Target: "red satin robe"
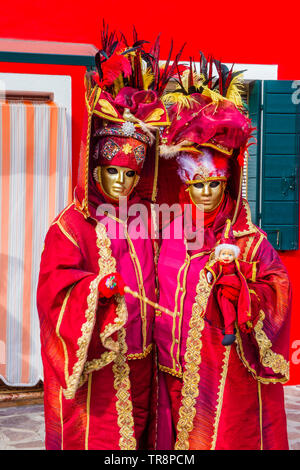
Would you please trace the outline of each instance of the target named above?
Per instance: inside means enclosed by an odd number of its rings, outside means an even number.
[[[155,279],[153,247],[150,239],[131,239],[126,230],[124,238],[110,239],[101,217],[96,217],[90,206],[92,216],[87,218],[72,204],[54,221],[46,237],[41,263],[37,297],[38,310],[40,319],[42,356],[44,368],[44,390],[46,437],[46,449],[51,450],[120,450],[151,448],[149,424],[151,416],[151,390],[154,373],[152,355],[152,331],[154,312],[153,308],[127,294],[123,296],[117,295],[107,301],[99,301],[98,285],[103,277],[113,271],[119,272],[128,287],[155,301]],[[124,223],[116,222],[118,230],[125,231]],[[140,198],[133,198],[131,202],[139,202]]]

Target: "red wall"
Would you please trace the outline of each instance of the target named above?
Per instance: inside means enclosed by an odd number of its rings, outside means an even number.
[[[177,0],[169,1],[153,0],[149,2],[133,0],[113,0],[84,3],[74,0],[16,0],[12,3],[7,2],[1,6],[0,27],[0,37],[7,38],[44,40],[89,43],[100,47],[100,34],[103,17],[112,29],[121,30],[128,34],[134,24],[141,39],[152,41],[161,31],[162,51],[166,56],[172,37],[176,51],[184,41],[188,41],[182,58],[187,60],[191,54],[197,61],[199,49],[225,62],[265,64],[278,64],[278,79],[300,80],[300,62],[297,58],[299,46],[299,0],[290,0],[287,7],[282,8],[272,1],[253,0],[243,3],[239,0],[227,2],[218,0],[203,3],[193,0],[187,3]],[[1,63],[0,72],[55,74],[70,75],[72,79],[72,123],[74,175],[74,184],[76,180],[77,167],[84,102],[83,76],[85,71],[83,67],[39,65],[7,64]],[[300,384],[300,320],[297,314],[300,309],[300,290],[297,285],[297,274],[296,267],[300,265],[300,250],[280,255],[289,271],[294,290],[291,344],[291,377],[290,384]]]

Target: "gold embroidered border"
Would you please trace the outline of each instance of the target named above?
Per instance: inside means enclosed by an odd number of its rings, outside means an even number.
[[[238,231],[233,230],[233,233],[235,237],[238,237],[248,235],[258,231],[260,230],[252,223],[251,214],[250,208],[248,203],[244,198],[242,202],[246,212],[246,216],[248,228],[248,230]]]
[[[266,334],[263,330],[263,322],[265,318],[264,312],[261,309],[259,319],[257,323],[254,328],[255,336],[257,342],[259,347],[260,358],[263,366],[272,369],[274,373],[283,375],[289,381],[289,364],[284,358],[281,354],[278,354],[271,350],[272,344]]]
[[[223,403],[223,398],[226,379],[227,375],[229,359],[231,348],[231,346],[227,346],[224,353],[223,364],[221,379],[219,386],[216,414],[214,425],[214,432],[212,440],[211,450],[215,450],[218,431],[219,422]]]
[[[79,381],[79,387],[80,387],[85,383],[88,378],[89,374],[93,371],[95,371],[99,370],[114,361],[116,355],[115,351],[107,351],[102,354],[100,358],[91,360],[92,361],[87,361],[84,366],[82,374]]]
[[[64,391],[64,396],[68,399],[73,398],[79,385],[85,381],[86,375],[81,377],[87,357],[87,351],[94,326],[98,304],[98,286],[102,277],[115,271],[116,267],[116,261],[112,254],[110,247],[111,241],[107,235],[105,226],[101,223],[97,223],[96,228],[97,239],[96,243],[99,250],[99,258],[98,262],[99,268],[99,274],[90,284],[90,292],[87,298],[87,308],[85,312],[86,321],[81,327],[82,335],[77,341],[78,349],[76,353],[77,361],[73,366],[72,375],[68,378],[67,387]],[[128,313],[124,297],[120,296],[116,296],[118,318],[109,330],[110,333],[118,330],[127,320]],[[103,357],[97,361],[97,367],[101,363],[102,367],[114,360],[115,355],[105,352]],[[107,341],[107,347],[114,352],[119,349],[115,342],[109,340],[105,336],[102,341]],[[87,368],[90,372],[92,369],[90,362]]]
[[[153,343],[149,344],[147,348],[141,353],[136,353],[128,354],[127,356],[127,360],[130,360],[143,359],[149,355],[153,348]]]
[[[202,332],[205,326],[204,317],[206,305],[210,291],[210,287],[208,284],[203,270],[200,270],[200,278],[196,290],[197,294],[193,305],[191,318],[189,324],[190,328],[188,334],[186,352],[184,357],[185,361],[185,369],[183,375],[182,397],[181,406],[179,410],[179,418],[177,426],[177,439],[175,445],[175,450],[189,450],[189,434],[193,428],[193,422],[196,411],[195,406],[197,397],[199,393],[198,385],[200,380],[199,367],[201,360],[202,338]]]
[[[160,370],[169,374],[176,377],[181,378],[182,378],[182,372],[178,372],[175,370],[163,365],[159,364],[158,366]]]
[[[119,445],[121,450],[136,450],[136,440],[134,436],[134,431],[133,408],[130,393],[130,382],[129,375],[130,371],[128,363],[126,361],[125,355],[127,351],[127,345],[125,341],[126,332],[124,328],[123,328],[118,331],[118,339],[120,346],[120,351],[116,356],[113,367],[114,379],[114,387],[116,391],[117,402],[116,403],[116,408],[118,415],[118,421],[120,436]]]
[[[92,373],[91,373],[88,378],[88,382],[87,401],[86,408],[87,420],[85,434],[85,450],[88,450],[89,431],[90,425],[90,407],[91,393],[92,377]]]
[[[259,411],[259,415],[260,433],[261,445],[260,450],[263,450],[263,426],[262,409],[262,405],[261,388],[261,384],[258,380],[257,384],[258,386],[258,395]]]
[[[250,365],[245,357],[243,349],[242,342],[239,330],[237,328],[236,335],[236,350],[241,361],[242,361],[244,365],[251,373],[256,380],[264,384],[275,383],[284,383],[288,381],[288,377],[278,378],[267,378],[259,376],[255,370]]]
[[[189,263],[189,256],[187,255],[184,261],[177,274],[177,285],[175,295],[175,309],[173,318],[172,333],[172,343],[170,349],[170,355],[172,359],[173,369],[176,369],[176,360],[174,356],[174,349],[176,340],[175,336],[175,332],[177,324],[178,316],[177,318],[178,312],[178,298],[181,285],[181,280],[180,282],[182,272],[186,267],[187,263]]]

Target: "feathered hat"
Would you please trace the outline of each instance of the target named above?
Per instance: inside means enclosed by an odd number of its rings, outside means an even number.
[[[243,71],[233,72],[233,65],[229,71],[227,66],[211,58],[208,64],[203,54],[201,54],[200,67],[200,74],[196,73],[191,63],[189,69],[185,70],[182,76],[178,75],[178,85],[175,90],[166,94],[163,102],[170,107],[168,111],[171,123],[170,127],[166,129],[162,137],[161,155],[166,158],[179,151],[186,151],[199,152],[199,146],[205,146],[213,149],[227,156],[231,156],[235,150],[245,148],[251,133],[252,129],[241,98],[242,84],[240,76]],[[218,75],[217,79],[211,75],[215,64]]]
[[[148,41],[138,40],[135,29],[132,47],[122,33],[118,38],[115,32],[109,33],[108,27],[104,23],[102,33],[102,47],[95,56],[96,71],[88,74],[85,81],[86,89],[85,97],[87,114],[82,139],[76,200],[77,206],[85,215],[89,216],[88,203],[89,197],[88,193],[92,183],[90,176],[94,174],[95,168],[100,165],[126,166],[135,170],[139,174],[143,171],[143,187],[140,182],[138,187],[146,198],[155,199],[158,160],[159,128],[170,124],[166,109],[161,97],[170,77],[174,75],[176,70],[176,64],[180,56],[181,50],[177,55],[174,62],[170,65],[172,45],[168,61],[162,69],[159,65],[159,54],[160,50],[158,38],[149,52],[145,51],[144,46]],[[147,166],[146,154],[151,155]]]
[[[244,157],[253,128],[249,119],[246,114],[246,110],[241,97],[242,87],[241,75],[243,71],[233,72],[233,65],[230,69],[225,65],[212,58],[208,62],[201,52],[200,54],[200,71],[196,73],[195,66],[191,60],[189,68],[176,77],[177,85],[175,90],[166,93],[163,100],[167,108],[171,125],[163,130],[160,149],[160,156],[168,160],[170,167],[175,166],[169,160],[176,161],[179,176],[181,180],[188,184],[205,179],[227,179],[232,175],[236,181],[232,192],[236,197],[239,191],[240,175],[244,162]],[[217,72],[217,76],[213,76],[214,68]],[[167,166],[167,162],[162,167]]]

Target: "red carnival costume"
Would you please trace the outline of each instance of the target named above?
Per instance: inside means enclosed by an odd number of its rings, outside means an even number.
[[[276,252],[267,240],[265,233],[253,224],[247,201],[241,198],[241,191],[243,156],[251,130],[249,121],[244,114],[237,87],[238,77],[218,62],[216,66],[219,73],[218,88],[212,86],[212,73],[207,71],[207,64],[203,56],[200,77],[190,72],[176,92],[165,96],[171,107],[169,111],[171,126],[164,132],[161,153],[168,157],[177,156],[161,162],[159,184],[161,200],[188,202],[194,203],[196,191],[200,191],[205,205],[210,201],[202,195],[207,191],[215,191],[223,187],[217,207],[204,213],[204,241],[200,248],[189,248],[186,238],[163,238],[158,261],[159,304],[168,311],[157,311],[155,322],[155,340],[158,348],[159,380],[158,449],[194,450],[215,449],[223,450],[252,449],[287,449],[288,445],[282,383],[289,379],[288,353],[290,314],[290,287],[288,275]],[[222,331],[204,320],[206,315],[217,322],[219,317],[218,299],[215,294],[215,283],[210,284],[206,275],[209,267],[213,276],[218,276],[218,268],[215,264],[214,251],[220,241],[228,218],[231,222],[241,262],[252,267],[251,275],[242,281],[248,325],[246,329],[237,326],[236,342],[229,346],[222,346]],[[183,217],[179,216],[170,225],[184,223]],[[176,195],[175,190],[179,187],[186,189]],[[254,269],[259,261],[259,273]],[[246,308],[249,301],[251,308]]]
[[[44,373],[46,449],[139,449],[152,446],[149,425],[151,411],[150,398],[154,374],[152,352],[153,309],[144,302],[124,293],[124,284],[140,294],[141,298],[147,297],[155,302],[155,275],[153,243],[146,233],[148,221],[140,228],[141,236],[136,239],[131,236],[131,227],[137,217],[135,212],[127,218],[118,212],[117,202],[111,199],[101,183],[99,168],[103,165],[130,169],[129,174],[142,175],[134,192],[127,199],[128,212],[132,204],[141,203],[141,197],[155,196],[155,176],[158,145],[150,146],[156,127],[168,124],[167,112],[159,97],[157,81],[159,71],[152,52],[148,62],[154,64],[155,73],[143,72],[141,57],[145,56],[140,40],[130,49],[105,31],[102,36],[104,49],[96,55],[97,73],[87,82],[86,99],[87,116],[85,120],[79,165],[78,182],[73,203],[62,212],[52,224],[47,235],[41,261],[37,298],[41,329],[41,339]],[[110,202],[115,208],[115,215],[97,211],[97,206]],[[117,237],[112,237],[106,226],[109,220],[114,221]],[[148,155],[143,167],[147,151]]]
[[[216,260],[212,263],[208,263],[207,267],[205,268],[207,277],[211,279],[211,292],[207,304],[205,319],[213,326],[223,330],[225,336],[222,342],[223,345],[230,345],[235,339],[235,322],[242,331],[247,332],[251,330],[258,320],[258,317],[253,318],[251,311],[251,283],[255,277],[258,281],[258,262],[250,263],[237,259],[240,249],[236,246],[230,221],[229,219],[226,224],[219,244],[216,248],[215,253]],[[219,259],[220,254],[224,250],[230,250],[234,261],[226,262]]]

